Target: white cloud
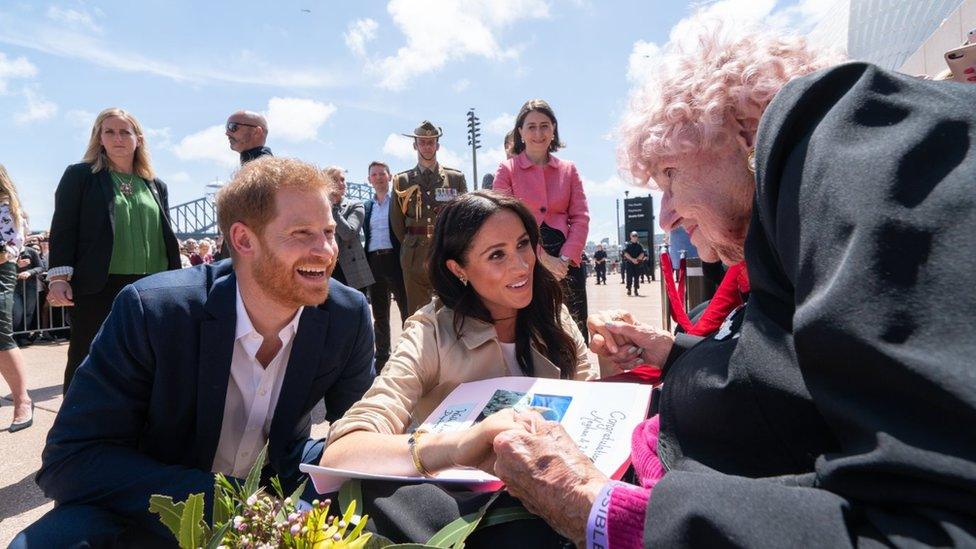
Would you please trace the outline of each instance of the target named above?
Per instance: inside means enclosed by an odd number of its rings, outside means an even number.
[[[145,137],[151,149],[154,148],[171,148],[172,146],[171,127],[157,128],[153,128],[145,127],[144,130]]]
[[[602,181],[594,180],[588,178],[584,175],[581,176],[585,193],[588,198],[624,198],[624,191],[637,192],[647,192],[649,188],[635,185],[627,182],[618,175],[614,174]]]
[[[627,80],[634,84],[640,84],[645,81],[647,77],[652,75],[655,67],[657,58],[660,54],[660,47],[654,43],[639,40],[633,44],[633,48],[628,60]]]
[[[274,97],[269,100],[267,108],[264,113],[268,119],[269,135],[285,141],[296,142],[313,140],[317,138],[319,129],[338,109],[331,103],[323,103],[309,99]],[[170,145],[170,128],[154,129],[146,129],[147,136],[158,139],[161,147],[171,149],[181,160],[201,160],[210,161],[229,168],[236,167],[239,163],[239,155],[230,149],[223,125],[215,125],[183,137],[176,145]]]
[[[438,162],[443,166],[445,166],[466,172],[470,169],[470,164],[469,155],[462,156],[449,149],[442,146],[441,147],[437,154]]]
[[[46,13],[48,19],[66,24],[75,27],[81,27],[97,33],[101,33],[101,28],[96,24],[94,20],[88,13],[72,9],[65,9],[55,6],[49,6]]]
[[[383,146],[382,151],[385,155],[390,155],[402,160],[409,160],[415,157],[416,153],[412,146],[413,144],[411,139],[395,133],[390,133]]]
[[[468,79],[464,78],[457,81],[452,86],[455,92],[460,93],[468,89],[471,83]]]
[[[406,161],[416,161],[417,154],[413,147],[413,140],[400,134],[392,133],[388,136],[383,146],[382,151],[384,155],[388,155]],[[437,154],[438,161],[441,165],[465,171],[469,163],[465,158],[442,145]]]
[[[488,173],[494,174],[497,170],[498,165],[506,159],[505,151],[502,146],[490,148],[489,149],[479,150],[478,155],[479,172],[483,174]]]
[[[64,116],[67,122],[68,122],[73,126],[84,128],[91,128],[97,115],[95,113],[81,109],[72,109],[65,112]]]
[[[503,113],[487,123],[486,128],[488,132],[496,135],[503,136],[513,129],[516,116],[508,113]]]
[[[289,141],[296,142],[311,140],[317,138],[319,128],[338,110],[333,103],[323,103],[308,99],[274,97],[269,100],[267,114],[270,135]]]
[[[24,79],[29,79],[35,77],[38,72],[37,68],[24,57],[22,56],[15,59],[8,58],[3,52],[0,52],[0,94],[7,94],[7,86],[8,80],[17,78]]]
[[[365,45],[375,38],[378,27],[378,23],[373,19],[368,18],[364,19],[360,19],[349,24],[347,31],[344,35],[346,45],[353,53],[359,56],[366,56]]]
[[[14,115],[15,121],[19,124],[48,120],[57,114],[58,108],[56,103],[47,100],[40,96],[32,87],[24,87],[23,94],[27,102],[26,109]]]
[[[500,44],[497,33],[519,20],[544,18],[549,16],[548,3],[543,0],[391,0],[387,7],[389,14],[406,39],[405,45],[400,47],[394,55],[372,60],[367,64],[367,71],[381,77],[381,86],[397,90],[405,88],[412,79],[441,69],[448,61],[461,59],[470,56],[478,56],[491,60],[518,58],[518,48]]]
[[[669,33],[669,46],[677,46],[687,49],[694,48],[702,30],[720,22],[724,32],[732,34],[748,32],[761,28],[785,29],[796,32],[807,33],[840,6],[849,4],[850,0],[802,0],[790,6],[782,6],[783,2],[776,0],[720,0],[704,5],[674,25]],[[639,84],[656,68],[660,54],[665,48],[655,43],[638,40],[634,45],[628,61],[627,77],[633,84]]]
[[[252,53],[245,51],[232,58],[209,58],[198,52],[187,58],[171,60],[152,58],[138,52],[131,44],[122,49],[98,36],[76,30],[63,21],[48,21],[22,18],[13,13],[0,11],[0,20],[5,21],[0,27],[0,42],[69,59],[78,59],[94,65],[120,71],[150,74],[182,82],[211,82],[284,87],[317,88],[338,86],[348,80],[337,71],[321,67],[284,67],[280,62],[270,62]]]
[[[185,137],[177,144],[171,148],[175,155],[182,160],[202,160],[211,161],[228,168],[236,167],[240,161],[239,154],[230,149],[223,125],[215,125]]]

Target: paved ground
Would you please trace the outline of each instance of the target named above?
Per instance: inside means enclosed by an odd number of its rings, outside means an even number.
[[[15,434],[0,431],[0,547],[6,547],[17,532],[49,510],[53,506],[40,492],[32,480],[40,464],[40,455],[46,435],[62,402],[61,387],[67,344],[36,344],[23,350],[27,366],[29,390],[36,404],[35,418],[33,427]],[[619,276],[610,275],[608,286],[594,286],[592,276],[588,281],[588,299],[591,312],[611,308],[623,308],[634,312],[637,317],[659,325],[661,320],[661,303],[658,283],[648,284],[643,296],[627,297]],[[9,425],[13,411],[8,389],[0,380],[0,392],[3,405],[0,409],[0,426]],[[328,426],[324,422],[322,410],[313,428],[313,434],[323,435]],[[396,328],[393,337],[398,337],[400,329]],[[397,319],[397,313],[393,312],[392,317]]]

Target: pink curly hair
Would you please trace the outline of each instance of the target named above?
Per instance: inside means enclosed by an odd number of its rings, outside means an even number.
[[[659,68],[634,96],[619,128],[620,141],[618,156],[620,169],[643,183],[647,182],[656,163],[663,157],[728,146],[741,131],[756,133],[760,117],[777,92],[790,80],[840,62],[838,54],[813,50],[803,38],[756,33],[730,38],[718,26],[701,32],[696,50],[688,51],[674,44],[664,51]]]

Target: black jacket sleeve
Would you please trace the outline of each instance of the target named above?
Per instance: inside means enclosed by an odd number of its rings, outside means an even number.
[[[779,93],[762,118],[757,147],[757,197],[745,251],[753,291],[749,303],[754,318],[766,319],[764,334],[788,334],[765,354],[791,353],[790,359],[753,366],[752,371],[775,375],[778,368],[798,367],[813,402],[837,442],[837,448],[814,457],[810,473],[757,479],[729,475],[700,466],[671,469],[653,490],[645,522],[645,545],[655,547],[732,545],[749,547],[956,546],[976,546],[976,339],[972,325],[976,303],[976,192],[973,185],[976,163],[976,86],[920,80],[861,63],[849,63],[791,82]],[[765,344],[744,331],[733,359],[746,347]]]
[[[49,268],[64,266],[74,266],[78,247],[78,237],[81,220],[82,192],[85,178],[92,176],[87,164],[75,164],[66,169],[59,183],[55,193],[55,207],[51,223],[49,239]]]

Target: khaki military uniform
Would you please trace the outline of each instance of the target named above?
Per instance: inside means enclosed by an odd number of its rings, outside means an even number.
[[[407,310],[404,317],[411,315],[430,301],[432,294],[427,265],[427,257],[433,234],[434,223],[443,206],[458,195],[468,192],[463,172],[438,165],[431,170],[418,167],[399,173],[393,179],[393,201],[390,213],[390,225],[401,244],[401,262],[407,298]]]

